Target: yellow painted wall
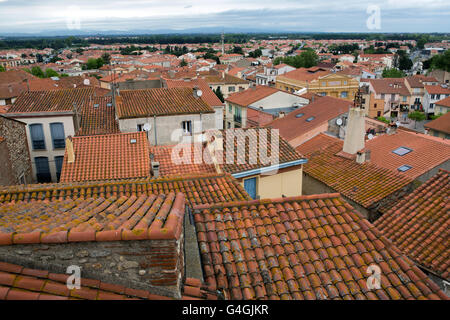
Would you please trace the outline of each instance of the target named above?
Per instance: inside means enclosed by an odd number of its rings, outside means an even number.
[[[257,177],[257,195],[259,195],[261,199],[272,198],[279,198],[283,196],[283,195],[287,197],[294,196],[300,196],[302,193],[302,167],[294,170],[287,171],[272,175],[262,175],[247,177],[241,181],[241,185],[244,187],[244,180],[250,178]]]

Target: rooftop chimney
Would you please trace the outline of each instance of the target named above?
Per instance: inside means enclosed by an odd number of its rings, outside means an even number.
[[[71,135],[66,138],[66,145],[67,157],[67,161],[68,163],[72,163],[75,161],[75,157],[73,143]]]
[[[360,150],[364,149],[365,143],[364,144],[365,133],[365,129],[364,110],[357,108],[352,107],[349,112],[346,131],[343,148],[343,152],[345,152],[354,155]]]
[[[154,178],[158,178],[159,176],[159,172],[160,166],[159,162],[155,161],[152,161],[151,163],[151,167],[152,173]]]

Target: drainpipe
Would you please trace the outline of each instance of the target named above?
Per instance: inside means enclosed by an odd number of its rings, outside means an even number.
[[[157,145],[157,135],[156,120],[156,115],[154,115],[154,129],[155,141],[155,145]]]

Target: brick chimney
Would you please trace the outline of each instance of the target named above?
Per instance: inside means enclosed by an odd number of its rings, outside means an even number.
[[[343,148],[343,152],[354,155],[365,147],[364,139],[365,137],[365,129],[364,110],[357,108],[352,107],[349,112],[346,131]]]
[[[66,138],[66,147],[68,163],[72,163],[75,161],[75,157],[73,143],[71,135]]]

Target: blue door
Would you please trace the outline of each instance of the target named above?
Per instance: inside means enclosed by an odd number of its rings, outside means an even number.
[[[256,177],[254,178],[252,178],[244,180],[244,188],[250,196],[252,199],[256,199]]]

